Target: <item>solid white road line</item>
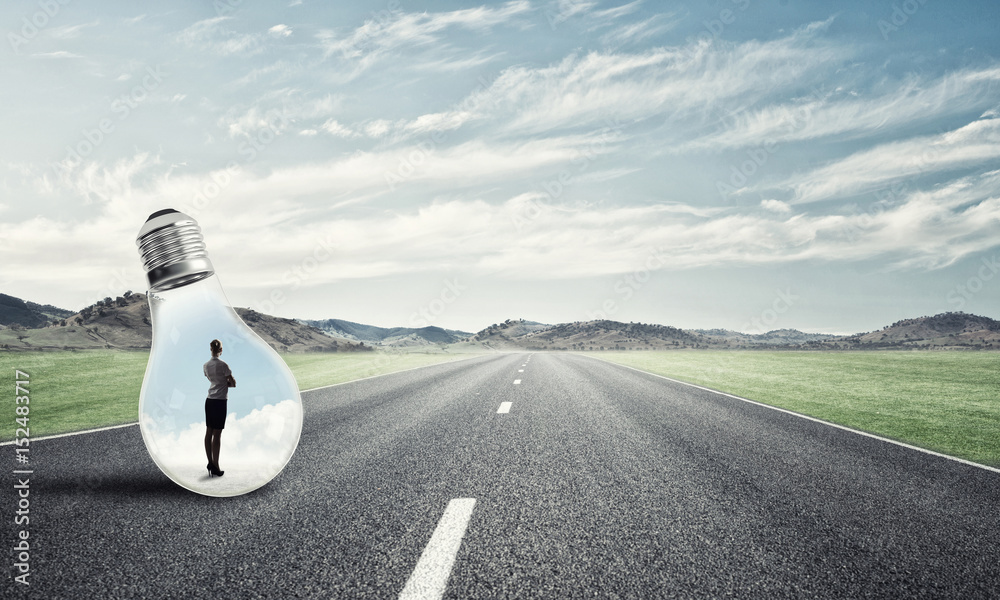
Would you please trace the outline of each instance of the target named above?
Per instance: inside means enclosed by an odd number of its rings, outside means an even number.
[[[516,385],[521,383],[521,380],[519,379],[515,379],[513,383]]]
[[[990,471],[1000,473],[1000,469],[927,449],[834,423],[800,413],[755,401],[695,384],[675,379],[633,367],[595,357],[587,356],[590,358],[670,381],[744,402],[804,419],[863,436],[898,446]]]
[[[398,598],[402,600],[438,600],[443,596],[449,576],[476,502],[476,498],[458,498],[450,501],[431,538],[420,557],[414,570]]]
[[[505,414],[509,412],[513,402],[502,402],[497,411],[498,414]]]
[[[120,428],[136,426],[140,423],[134,422],[125,424],[105,427],[74,432],[46,436],[32,437],[30,438],[31,442],[79,435]],[[0,446],[13,445],[15,441],[0,442]]]

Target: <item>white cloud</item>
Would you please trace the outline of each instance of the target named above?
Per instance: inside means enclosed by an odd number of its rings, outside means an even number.
[[[364,128],[366,134],[370,137],[377,138],[382,137],[389,133],[392,127],[392,123],[390,121],[383,119],[377,119],[366,124]]]
[[[273,170],[264,177],[241,171],[194,216],[201,222],[217,268],[226,273],[226,288],[250,289],[279,284],[288,267],[312,255],[319,241],[330,240],[335,250],[333,260],[311,275],[305,286],[414,273],[443,266],[518,280],[593,277],[631,272],[654,252],[667,269],[690,269],[711,266],[777,264],[811,260],[836,262],[879,259],[889,268],[938,268],[997,246],[996,228],[1000,218],[1000,171],[963,178],[934,189],[911,191],[877,213],[811,214],[777,201],[763,201],[760,210],[707,208],[678,203],[635,206],[582,204],[530,188],[498,204],[473,197],[429,202],[419,206],[348,215],[334,207],[338,201],[386,193],[384,177],[412,148],[385,154],[362,153],[338,162]],[[81,221],[39,217],[19,224],[0,224],[0,251],[9,261],[4,275],[23,284],[51,282],[51,272],[59,271],[59,285],[78,290],[95,290],[94,297],[109,295],[102,286],[127,264],[137,264],[133,235],[152,207],[172,206],[185,211],[194,196],[213,176],[155,178],[140,186],[121,182],[129,177],[124,173],[82,174],[78,185],[90,185],[102,195],[98,217]],[[563,162],[577,144],[564,142],[561,149],[541,140],[514,148],[489,148],[475,141],[429,156],[422,170],[403,183],[439,181],[454,190],[469,182],[509,181],[541,162]],[[139,266],[128,269],[134,288],[142,289]],[[47,256],[58,264],[44,265]]]
[[[252,106],[241,114],[229,114],[219,119],[219,126],[225,129],[231,137],[236,138],[240,137],[249,138],[257,136],[264,131],[269,131],[273,134],[279,135],[285,131],[290,121],[289,115],[281,110],[272,110],[266,111],[256,106]]]
[[[337,121],[333,119],[330,119],[321,126],[322,129],[333,136],[347,139],[360,137],[360,134],[341,124]]]
[[[771,199],[765,199],[761,201],[761,206],[763,209],[778,213],[787,213],[792,211],[791,207],[786,203],[779,200]]]
[[[219,462],[226,474],[220,479],[207,477],[205,446],[205,424],[200,422],[179,431],[162,431],[155,422],[144,415],[144,440],[159,466],[183,486],[208,495],[225,496],[242,494],[264,485],[280,472],[294,451],[302,421],[301,404],[291,400],[285,400],[276,404],[253,410],[242,418],[236,418],[235,413],[229,413],[221,439]]]
[[[281,24],[271,27],[267,32],[273,37],[282,38],[290,36],[292,33],[292,29],[286,25]]]

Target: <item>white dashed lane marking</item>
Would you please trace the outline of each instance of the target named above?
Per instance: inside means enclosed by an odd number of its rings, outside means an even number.
[[[456,498],[449,502],[444,513],[419,559],[415,568],[398,598],[402,600],[438,600],[443,596],[450,573],[472,514],[476,502],[476,498]]]
[[[498,414],[504,414],[509,413],[513,402],[502,402],[497,411]]]
[[[519,379],[515,379],[513,383],[516,385],[521,383],[521,380]]]

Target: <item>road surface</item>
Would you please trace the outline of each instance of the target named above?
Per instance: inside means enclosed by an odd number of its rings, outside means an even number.
[[[1000,595],[1000,474],[991,472],[580,355],[527,353],[484,356],[306,392],[304,426],[298,451],[282,473],[264,488],[237,498],[206,498],[177,487],[154,467],[136,426],[33,442],[30,480],[30,587],[7,580],[3,598],[384,598],[409,597],[482,598],[986,598]],[[4,500],[6,546],[17,543],[15,476],[9,473]],[[14,447],[2,446],[0,452],[13,465]],[[13,578],[16,552],[9,551],[8,571]]]

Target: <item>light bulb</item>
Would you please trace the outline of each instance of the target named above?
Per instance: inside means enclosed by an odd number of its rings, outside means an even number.
[[[302,406],[298,388],[291,371],[276,352],[244,323],[230,305],[208,257],[200,228],[193,218],[170,208],[153,213],[142,227],[136,240],[149,283],[148,299],[153,330],[151,350],[140,395],[139,422],[143,440],[154,462],[172,481],[192,491],[209,496],[233,496],[247,493],[268,483],[284,468],[296,449],[302,428]],[[220,359],[230,367],[237,386],[228,388],[227,415],[221,437],[218,467],[225,475],[215,477],[207,465],[206,438],[206,401],[211,384],[202,367],[212,356],[209,343],[215,338],[223,343]]]

